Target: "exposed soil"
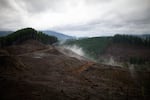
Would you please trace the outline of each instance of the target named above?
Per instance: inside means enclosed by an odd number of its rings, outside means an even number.
[[[85,59],[76,59],[78,58],[68,56],[62,53],[59,49],[52,46],[46,46],[36,41],[30,40],[22,44],[8,47],[0,50],[0,80],[0,100],[148,100],[149,98],[150,88],[149,83],[150,85],[150,72],[146,71],[145,72],[141,71],[136,72],[136,77],[133,77],[128,69],[119,67],[100,64],[95,63]]]

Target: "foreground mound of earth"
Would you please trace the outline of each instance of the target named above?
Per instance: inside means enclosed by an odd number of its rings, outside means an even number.
[[[150,71],[137,71],[125,68],[115,66],[111,66],[100,64],[87,60],[82,57],[84,59],[78,59],[74,57],[68,56],[66,52],[69,52],[69,50],[61,51],[60,47],[58,48],[48,45],[44,45],[37,41],[32,40],[28,40],[21,44],[7,47],[0,50],[0,100],[148,100],[150,92]]]

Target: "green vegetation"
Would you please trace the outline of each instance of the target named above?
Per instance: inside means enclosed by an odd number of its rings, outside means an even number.
[[[148,60],[147,61],[148,58],[135,57],[130,57],[129,61],[131,65],[132,64],[139,64],[137,65],[145,64]]]
[[[135,69],[140,70],[149,70],[150,68],[149,67],[150,65],[149,58],[137,57],[130,57],[128,62],[130,63],[128,64],[133,64],[135,68]]]
[[[92,59],[97,59],[100,55],[101,54],[102,54],[104,50],[108,45],[110,42],[112,38],[110,37],[95,37],[91,38],[86,38],[75,40],[70,40],[65,43],[65,45],[74,45],[74,44],[80,47],[82,47],[82,49],[86,52],[87,56],[94,58]]]
[[[28,39],[32,39],[40,41],[45,44],[52,44],[58,41],[56,37],[47,35],[41,32],[39,32],[31,28],[24,28],[26,29],[22,29],[15,32],[4,37],[0,37],[0,47],[3,47],[19,43],[24,41]]]
[[[113,37],[113,42],[116,43],[128,44],[137,45],[149,46],[150,48],[150,37],[148,36],[147,35],[146,39],[143,39],[139,37],[130,35],[120,35],[118,34]]]
[[[113,46],[114,44],[129,45],[134,46],[132,45],[139,46],[144,46],[149,48],[150,46],[150,37],[148,36],[145,38],[140,37],[131,35],[116,35],[112,37],[97,37],[87,38],[83,38],[75,40],[70,40],[65,43],[65,45],[70,45],[68,46],[76,45],[82,48],[88,58],[92,58],[99,62],[104,62],[102,61],[104,60],[99,58],[102,57],[104,52],[107,48],[108,46],[108,49],[110,45]],[[129,62],[131,64],[141,64],[141,65],[146,63],[146,62],[150,60],[148,58],[138,57],[134,57],[134,56],[130,58],[126,58],[130,60],[126,61]]]

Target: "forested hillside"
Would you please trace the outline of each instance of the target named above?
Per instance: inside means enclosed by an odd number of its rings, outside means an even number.
[[[83,49],[87,57],[94,59],[95,61],[102,62],[108,62],[109,59],[112,61],[110,62],[114,62],[114,60],[118,62],[128,62],[132,64],[145,64],[150,61],[150,57],[148,55],[150,54],[149,49],[150,51],[150,38],[149,36],[145,38],[141,38],[137,36],[129,35],[120,35],[118,34],[112,37],[98,37],[86,38],[75,40],[71,40],[66,42],[64,45],[71,46],[76,45]],[[113,61],[112,60],[113,58]]]
[[[22,29],[15,32],[6,36],[2,37],[0,37],[0,47],[2,47],[15,44],[19,43],[26,40],[31,39],[37,40],[45,44],[52,44],[58,41],[56,37],[47,35],[41,32],[35,30],[31,28],[24,28],[26,29]]]
[[[143,38],[137,37],[139,36],[125,35],[120,35],[118,34],[113,37],[113,42],[116,43],[130,44],[134,45],[138,45],[149,46],[150,48],[150,38],[147,34],[147,37]]]
[[[74,45],[78,45],[76,46],[82,47],[82,49],[86,52],[86,56],[93,57],[95,59],[101,54],[102,54],[104,50],[110,43],[112,39],[112,37],[94,37],[92,38],[86,38],[75,40],[70,40],[65,43],[65,45],[70,45],[68,46]]]

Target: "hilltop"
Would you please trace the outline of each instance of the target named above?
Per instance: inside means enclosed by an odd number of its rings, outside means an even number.
[[[58,41],[56,37],[55,36],[51,36],[43,33],[39,31],[34,30],[36,29],[30,28],[26,28],[19,30],[15,32],[14,32],[11,34],[5,35],[7,36],[0,37],[0,47],[3,47],[11,45],[20,43],[26,40],[31,39],[37,40],[45,44],[52,44]]]
[[[79,57],[82,59],[78,59],[78,55],[64,48],[60,47],[56,47],[51,45],[45,44],[40,41],[33,39],[28,39],[16,44],[7,46],[0,49],[0,91],[0,100],[13,100],[11,99],[19,100],[51,100],[49,99],[58,100],[115,100],[124,100],[128,99],[133,100],[139,100],[148,99],[149,97],[150,71],[142,71],[130,70],[127,68],[122,68],[120,67],[101,64],[88,60],[83,57]],[[75,54],[77,56],[69,56],[68,54]]]
[[[51,30],[41,30],[43,31],[38,31],[43,33],[44,33],[44,34],[57,37],[58,40],[60,41],[64,41],[70,39],[74,39],[75,37],[63,34],[63,33],[58,32]],[[12,31],[0,31],[0,37],[9,35],[10,34],[14,32]]]

